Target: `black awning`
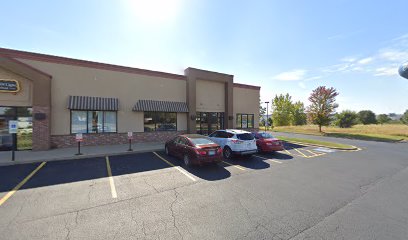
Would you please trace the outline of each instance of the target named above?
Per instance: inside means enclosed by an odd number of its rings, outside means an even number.
[[[86,96],[69,96],[68,107],[68,109],[75,110],[92,110],[113,111],[118,111],[119,107],[119,102],[117,98],[94,97]]]
[[[186,103],[184,102],[161,101],[148,100],[139,100],[135,105],[132,111],[145,112],[143,111],[160,112],[188,112],[188,108]]]

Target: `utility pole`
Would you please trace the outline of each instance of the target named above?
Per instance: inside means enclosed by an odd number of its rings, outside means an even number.
[[[268,104],[267,105],[267,109],[265,110],[267,110],[267,114],[265,124],[265,131],[267,131],[268,123],[268,107],[269,101],[268,101],[264,103]]]

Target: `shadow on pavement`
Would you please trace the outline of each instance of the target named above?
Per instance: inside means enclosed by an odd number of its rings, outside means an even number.
[[[163,152],[157,152],[160,156],[164,158],[171,163],[176,166],[178,166],[182,168],[188,172],[202,179],[210,181],[214,181],[218,180],[225,179],[231,176],[231,173],[223,167],[217,164],[207,164],[200,166],[192,165],[194,166],[186,167],[183,163],[183,161],[172,156],[168,156]]]
[[[266,162],[259,158],[253,157],[239,156],[235,156],[229,160],[223,160],[231,164],[239,165],[240,166],[250,169],[258,170],[263,169],[269,168],[270,166],[270,164]]]
[[[264,153],[258,153],[257,155],[267,158],[281,160],[289,160],[293,159],[293,155],[292,157],[291,155],[280,152],[276,152],[268,153],[262,152]]]

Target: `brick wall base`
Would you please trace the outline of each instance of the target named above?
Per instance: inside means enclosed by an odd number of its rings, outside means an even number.
[[[99,134],[83,134],[83,141],[80,145],[84,146],[108,145],[127,144],[128,142],[127,133],[101,133]],[[133,133],[133,138],[132,143],[158,142],[164,142],[178,135],[187,133],[185,131],[160,131],[156,132],[151,132]],[[71,135],[51,135],[51,148],[58,148],[73,147],[77,146],[77,142],[75,140],[75,134]]]
[[[34,151],[43,150],[48,150],[50,147],[50,108],[48,107],[33,106],[32,108],[33,114],[33,125],[32,148]],[[41,120],[36,119],[35,115],[37,114],[45,114],[45,118]]]

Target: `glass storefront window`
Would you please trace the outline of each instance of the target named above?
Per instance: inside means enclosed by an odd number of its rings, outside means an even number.
[[[32,107],[0,107],[0,151],[8,150],[12,150],[13,145],[16,144],[16,150],[25,150],[32,149],[32,133],[33,129],[32,120]],[[18,128],[16,140],[13,144],[12,135],[8,133],[8,125],[10,120],[18,120]]]
[[[115,132],[117,131],[116,126],[116,112],[111,112],[105,111],[104,114],[104,124],[103,131],[106,132]]]
[[[236,119],[236,128],[240,128],[244,129],[249,128],[253,128],[254,126],[254,114],[237,114]]]
[[[71,114],[71,133],[87,133],[87,112],[85,111],[72,111]]]
[[[113,111],[79,111],[71,110],[71,133],[102,133],[117,132],[117,112]]]
[[[247,119],[248,115],[242,115],[241,120],[242,120],[241,123],[242,126],[240,127],[244,128],[248,128],[247,124],[248,122],[248,117]]]
[[[100,111],[88,111],[88,132],[91,133],[96,133],[103,132],[103,113]]]
[[[163,112],[144,112],[144,130],[145,132],[156,131],[176,131],[177,129],[177,113]]]

